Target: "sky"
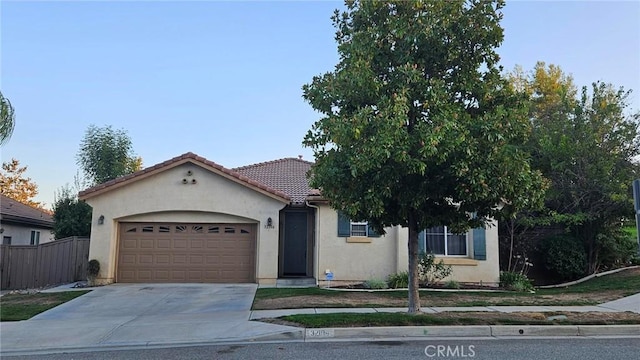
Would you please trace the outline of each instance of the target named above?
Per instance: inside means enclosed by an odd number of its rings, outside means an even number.
[[[59,188],[72,183],[79,170],[75,157],[87,127],[92,124],[126,130],[132,140],[135,153],[142,157],[144,166],[150,166],[187,152],[193,152],[228,168],[299,155],[312,162],[313,153],[301,144],[303,137],[320,116],[303,100],[301,88],[315,76],[333,70],[338,58],[330,16],[336,8],[344,8],[341,1],[191,1],[110,1],[27,1],[5,0],[0,3],[0,90],[15,108],[16,124],[12,139],[0,149],[3,163],[14,157],[29,168],[26,173],[40,188],[36,200],[50,207]],[[542,1],[508,1],[503,11],[504,42],[498,50],[505,71],[520,65],[528,72],[539,61],[559,65],[580,87],[598,80],[633,90],[631,109],[640,110],[640,2]]]

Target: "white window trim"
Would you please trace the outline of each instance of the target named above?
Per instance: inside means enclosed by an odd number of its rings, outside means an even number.
[[[469,251],[469,232],[465,233],[465,244],[466,254],[462,255],[448,255],[448,238],[449,232],[447,226],[444,226],[444,246],[445,254],[433,254],[437,257],[441,257],[464,258],[469,258],[471,255]],[[427,248],[428,236],[429,232],[425,229],[424,249],[426,250]],[[441,235],[441,233],[431,233],[434,234]],[[454,235],[462,235],[460,234],[451,234]]]
[[[38,230],[31,230],[30,244],[33,245],[39,245],[41,232]]]
[[[367,237],[369,236],[368,227],[368,222],[361,222],[363,221],[357,222],[351,221],[350,224],[350,236],[353,237]],[[359,226],[360,226],[364,225],[365,233],[364,235],[354,235],[354,231],[353,229],[354,225]]]

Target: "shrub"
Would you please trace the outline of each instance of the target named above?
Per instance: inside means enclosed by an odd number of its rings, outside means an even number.
[[[98,275],[100,270],[100,264],[98,260],[93,259],[88,262],[87,272],[87,276],[90,283],[94,283],[93,282]]]
[[[431,253],[421,253],[419,259],[418,268],[420,283],[426,286],[432,285],[441,280],[451,275],[452,271],[451,266],[447,265],[441,260],[437,262],[435,260],[435,255]]]
[[[403,272],[392,274],[389,275],[387,281],[389,287],[392,288],[408,288],[409,280],[409,276],[408,271],[403,271]]]
[[[627,232],[626,232],[619,228],[615,228],[605,233],[596,235],[596,241],[599,254],[599,268],[607,269],[623,267],[629,265],[632,261],[633,257],[637,255],[637,249],[638,245],[636,237]]]
[[[541,253],[544,267],[556,278],[560,280],[575,280],[582,276],[586,273],[586,266],[587,262],[585,249],[581,241],[570,235],[557,235],[544,239],[541,244]]]
[[[388,287],[386,281],[379,279],[370,279],[366,281],[363,284],[365,288],[372,289],[385,289]]]
[[[460,289],[460,283],[454,280],[450,280],[446,282],[444,286],[449,289]]]
[[[534,289],[532,281],[525,275],[521,273],[517,272],[500,272],[500,286],[506,289],[522,292],[526,292],[531,291]]]

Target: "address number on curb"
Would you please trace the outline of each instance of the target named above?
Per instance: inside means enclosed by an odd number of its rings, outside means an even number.
[[[334,331],[334,329],[307,329],[306,332],[306,337],[309,338],[331,338],[335,336]]]

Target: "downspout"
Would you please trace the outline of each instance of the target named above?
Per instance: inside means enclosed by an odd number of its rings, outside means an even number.
[[[319,286],[319,268],[320,270],[319,263],[319,217],[320,209],[318,206],[312,205],[305,199],[305,205],[311,208],[316,209],[315,220],[314,238],[315,256],[314,266],[315,268],[315,280],[316,286]]]

